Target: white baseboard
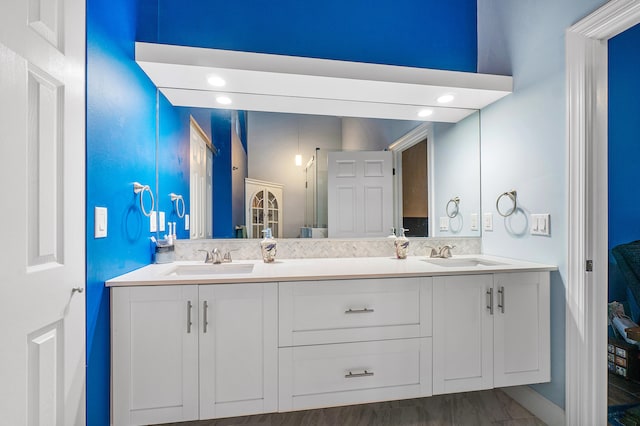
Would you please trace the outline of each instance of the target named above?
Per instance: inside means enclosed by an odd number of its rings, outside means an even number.
[[[565,426],[565,411],[561,408],[541,395],[528,386],[516,386],[514,387],[500,388],[503,392],[516,401],[549,426]]]

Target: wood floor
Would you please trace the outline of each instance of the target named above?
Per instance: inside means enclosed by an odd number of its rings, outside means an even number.
[[[608,373],[608,406],[628,404],[636,404],[640,403],[640,383],[630,381],[612,373]]]
[[[492,425],[515,426],[545,425],[523,407],[498,389],[446,395],[441,395],[425,398],[322,409],[268,414],[202,421],[175,423],[176,426],[350,426],[446,426],[450,425],[471,426]]]

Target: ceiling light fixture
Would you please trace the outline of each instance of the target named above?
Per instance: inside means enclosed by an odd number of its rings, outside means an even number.
[[[423,118],[431,116],[433,114],[433,110],[429,109],[423,109],[418,112],[418,116]]]
[[[229,97],[225,96],[218,96],[216,99],[217,102],[223,105],[228,105],[232,103],[232,101]]]
[[[211,86],[218,87],[222,87],[226,85],[226,81],[222,78],[218,76],[214,75],[210,75],[207,79],[207,81]]]
[[[448,103],[454,100],[454,95],[450,94],[446,94],[437,98],[437,102],[442,103]]]

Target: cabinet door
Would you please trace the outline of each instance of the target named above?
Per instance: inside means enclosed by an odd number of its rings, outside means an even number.
[[[135,425],[193,420],[198,418],[198,361],[197,286],[186,286],[112,287],[112,385],[113,425]]]
[[[549,272],[530,272],[528,273],[508,273],[495,275],[496,306],[494,320],[495,345],[494,350],[494,366],[495,370],[494,381],[496,387],[546,382],[550,381],[550,327]]]
[[[200,419],[235,416],[277,411],[277,283],[259,283],[255,284],[206,285],[199,286],[200,344]]]
[[[491,291],[493,284],[493,275],[435,276],[433,283],[433,378],[433,394],[439,394],[486,389],[491,388],[493,383],[493,322],[491,312]]]

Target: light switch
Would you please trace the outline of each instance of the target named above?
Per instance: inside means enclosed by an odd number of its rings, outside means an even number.
[[[158,214],[159,216],[159,232],[164,232],[165,230],[165,213],[164,211],[160,211]]]
[[[189,230],[190,224],[189,218],[189,214],[185,214],[184,216],[185,230]]]
[[[149,225],[150,232],[157,232],[157,214],[155,210],[153,210],[150,215],[149,217],[150,223],[150,227]]]
[[[530,232],[532,235],[536,235],[549,236],[550,234],[550,214],[531,214],[531,227]]]
[[[103,238],[107,237],[107,207],[94,207],[94,238]]]
[[[483,230],[486,231],[493,231],[493,216],[491,212],[488,212],[483,214]]]
[[[470,230],[473,231],[477,231],[478,229],[478,214],[476,213],[471,213],[470,218]]]
[[[448,231],[449,229],[449,218],[447,217],[440,217],[439,220],[439,227],[440,231]]]

